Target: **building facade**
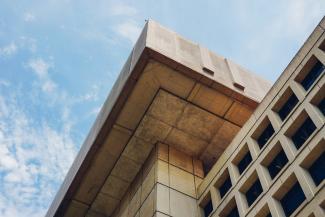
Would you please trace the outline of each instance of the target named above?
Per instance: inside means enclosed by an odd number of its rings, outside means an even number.
[[[148,21],[140,37],[130,55],[57,195],[46,216],[89,217],[233,217],[237,216],[280,217],[289,216],[318,217],[325,216],[325,131],[324,127],[325,117],[325,19],[322,20],[273,86],[230,60],[212,53],[207,49],[184,38],[152,21]]]

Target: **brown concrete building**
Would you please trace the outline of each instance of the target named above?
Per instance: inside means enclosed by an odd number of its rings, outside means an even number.
[[[213,53],[201,46],[185,39],[152,21],[148,22],[124,66],[113,88],[46,216],[89,217],[168,217],[241,216],[277,217],[288,216],[320,217],[325,215],[325,140],[324,118],[325,108],[324,96],[325,92],[325,19],[323,19],[272,87],[269,83],[229,60]]]

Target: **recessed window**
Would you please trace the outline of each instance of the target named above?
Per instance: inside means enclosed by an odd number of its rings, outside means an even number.
[[[263,191],[261,184],[258,178],[251,186],[247,191],[245,194],[247,200],[248,206],[251,206],[258,197]]]
[[[325,116],[325,98],[323,98],[317,106],[324,116]]]
[[[268,206],[267,203],[253,216],[258,217],[271,217],[271,214]]]
[[[292,136],[291,138],[293,142],[297,149],[299,149],[305,142],[315,130],[316,128],[315,124],[313,122],[310,117],[307,117],[300,127],[296,130],[296,131]]]
[[[239,214],[237,206],[235,207],[234,207],[226,217],[240,217]]]
[[[204,212],[204,216],[207,217],[208,217],[213,210],[213,207],[211,199],[209,199],[205,206],[203,208]]]
[[[218,216],[223,217],[239,217],[239,214],[236,203],[234,196],[226,205],[223,209],[219,214]]]
[[[292,93],[292,94],[281,108],[282,109],[279,109],[278,113],[282,121],[285,120],[285,119],[292,110],[295,107],[299,100],[298,99],[294,93]]]
[[[228,174],[228,176],[224,182],[222,183],[218,189],[219,189],[220,197],[223,198],[232,186],[231,180],[229,176]]]
[[[318,90],[317,91],[316,95],[315,93],[311,101],[309,102],[319,109],[321,113],[325,116],[325,85],[324,85]],[[312,92],[311,94],[313,94]]]
[[[306,198],[300,185],[299,182],[296,181],[296,182],[292,187],[284,196],[280,201],[281,204],[285,214],[288,217],[303,203]]]
[[[237,165],[239,173],[242,174],[243,172],[248,166],[252,161],[252,158],[250,152],[248,151],[239,162]]]
[[[287,163],[288,162],[288,158],[282,148],[281,150],[267,166],[267,168],[269,172],[271,178],[273,179],[282,169]]]
[[[312,164],[308,169],[309,172],[316,186],[318,186],[325,178],[325,151],[323,151],[323,152]]]
[[[271,123],[270,122],[259,137],[258,136],[257,142],[260,148],[262,148],[268,141],[270,139],[274,133],[275,132],[273,127]]]
[[[311,68],[309,70],[305,76],[300,82],[303,87],[306,91],[309,90],[309,89],[321,74],[324,73],[325,66],[320,62],[320,61],[314,58],[314,60],[313,62],[315,62]],[[315,61],[316,60],[316,63]]]

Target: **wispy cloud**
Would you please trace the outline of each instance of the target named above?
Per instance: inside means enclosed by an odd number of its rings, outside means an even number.
[[[11,97],[0,95],[0,172],[2,175],[0,178],[1,182],[0,191],[0,216],[6,217],[31,216],[41,216],[45,214],[47,206],[55,192],[59,183],[62,181],[76,154],[76,147],[69,132],[64,129],[64,123],[57,130],[44,120],[37,125],[38,121],[34,119],[22,107],[21,109],[13,94]]]
[[[29,12],[26,12],[23,16],[24,21],[27,22],[33,22],[35,19],[35,15]]]
[[[124,3],[120,3],[112,5],[109,12],[111,16],[132,16],[137,14],[137,12],[136,8],[133,7]]]
[[[128,20],[121,23],[116,26],[116,32],[121,36],[127,39],[133,44],[135,43],[140,34],[141,30],[141,29],[137,23],[135,21],[131,20]]]
[[[30,59],[28,63],[28,67],[30,67],[37,76],[39,79],[43,91],[49,93],[53,92],[56,88],[57,84],[53,81],[51,79],[48,72],[51,67],[52,69],[53,65],[53,64],[49,62],[47,62],[41,58],[36,58],[38,59]]]
[[[14,53],[15,55],[18,49],[17,45],[13,42],[11,42],[11,43],[2,47],[0,47],[0,58],[1,56],[5,57],[9,57],[14,55]]]

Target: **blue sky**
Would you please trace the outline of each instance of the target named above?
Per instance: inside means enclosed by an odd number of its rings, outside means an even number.
[[[100,0],[86,1],[59,0],[37,1],[0,0],[0,217],[28,216],[32,217],[44,215],[91,126],[144,24],[146,19],[151,18],[172,29],[189,39],[199,43],[221,55],[227,57],[269,80],[274,82],[286,66],[325,13],[325,0],[281,0],[267,1],[259,0],[245,1],[241,0],[211,1],[190,1],[186,0],[174,1],[104,1]]]

